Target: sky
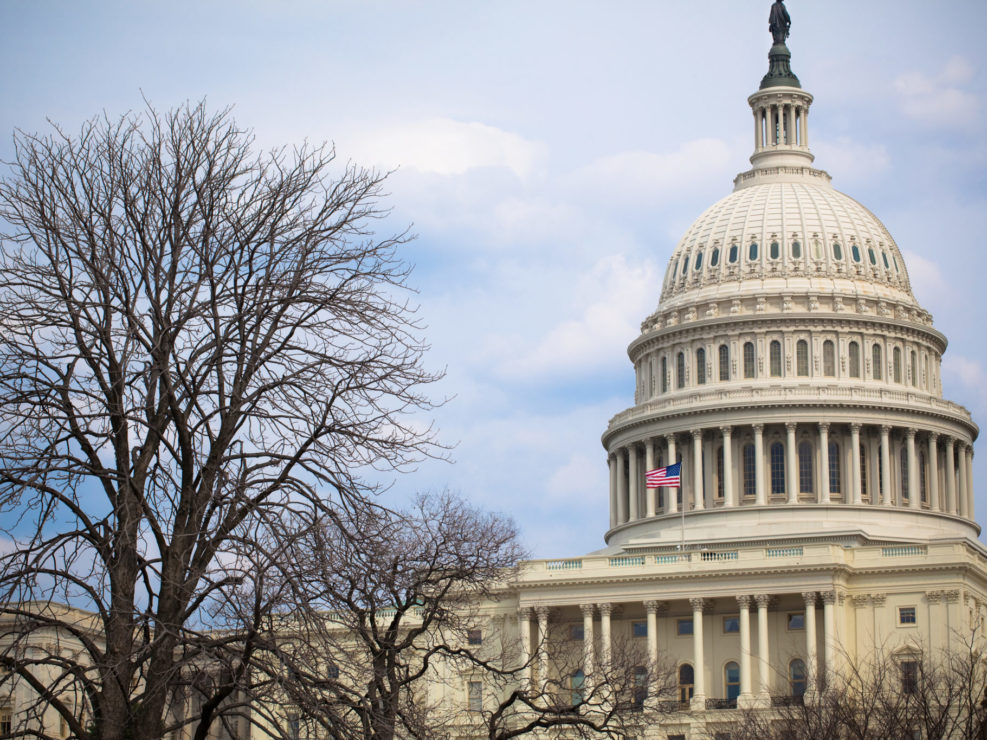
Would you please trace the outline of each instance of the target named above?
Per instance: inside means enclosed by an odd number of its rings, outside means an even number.
[[[411,227],[418,238],[405,249],[431,349],[425,363],[447,373],[433,394],[451,399],[434,414],[442,441],[453,446],[450,462],[430,461],[394,480],[390,496],[450,487],[481,507],[514,516],[528,550],[536,557],[575,555],[602,547],[609,516],[607,464],[600,438],[610,417],[632,404],[634,379],[625,348],[638,334],[641,320],[655,309],[667,260],[687,227],[706,207],[730,192],[734,175],[749,168],[752,141],[748,98],[767,69],[769,0],[449,1],[171,0],[167,2],[0,0],[0,159],[10,160],[13,130],[46,131],[51,120],[70,132],[103,110],[113,117],[153,104],[159,110],[204,98],[213,110],[231,106],[238,123],[253,130],[260,148],[330,140],[341,160],[389,171],[391,218],[381,229]],[[980,0],[933,3],[914,0],[790,0],[792,68],[815,99],[808,122],[816,166],[832,174],[834,186],[866,205],[885,223],[906,258],[915,295],[950,341],[943,363],[944,394],[987,424],[987,142],[987,4]],[[987,449],[980,442],[974,462],[978,517],[987,522]]]

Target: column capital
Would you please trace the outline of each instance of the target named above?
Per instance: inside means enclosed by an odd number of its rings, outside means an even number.
[[[828,433],[829,428],[831,424],[828,422],[819,422],[817,426],[820,433]]]
[[[540,620],[547,620],[550,614],[551,610],[550,606],[544,605],[537,605],[535,608],[535,612]]]
[[[643,603],[648,614],[657,614],[667,610],[667,603],[656,600],[648,600]]]
[[[757,594],[753,597],[759,609],[760,608],[767,608],[771,601],[772,596],[768,594]]]
[[[612,614],[613,610],[613,605],[609,603],[597,603],[596,607],[602,617],[608,617]]]
[[[820,592],[819,596],[824,604],[834,604],[836,599],[836,595],[835,591],[829,590],[831,591]]]
[[[693,610],[702,612],[708,607],[709,603],[705,598],[699,597],[694,597],[689,599],[689,602]]]
[[[946,447],[953,450],[955,443],[955,438],[949,435],[944,435]]]
[[[789,422],[785,422],[785,427],[787,431],[795,431],[797,427],[797,422],[791,421],[787,421]]]
[[[593,617],[596,609],[596,605],[591,603],[580,604],[580,609],[584,617],[586,616]]]
[[[930,431],[928,434],[928,440],[931,444],[935,444],[940,436],[938,432]]]
[[[893,427],[890,425],[881,425],[880,428],[882,435],[886,436],[889,435]]]
[[[676,444],[677,437],[677,433],[669,433],[664,435],[667,444]]]
[[[704,430],[699,428],[695,428],[690,430],[690,434],[691,434],[694,440],[701,439],[703,434]]]
[[[859,434],[863,424],[857,422],[853,422],[849,424],[850,432]]]
[[[719,427],[720,430],[723,436],[730,436],[732,433],[732,425],[724,425]]]
[[[750,595],[737,595],[736,599],[740,608],[743,609],[749,609],[750,606],[753,600]]]
[[[529,606],[523,606],[518,609],[519,618],[526,619],[530,620],[533,614],[533,609]]]
[[[811,591],[813,592],[802,592],[802,596],[804,600],[806,607],[814,607],[816,603],[817,596],[817,592]]]
[[[764,425],[763,423],[756,423],[751,425],[752,428],[755,434],[759,434],[763,433]]]
[[[914,440],[917,431],[913,428],[907,428],[905,431],[906,438],[910,440]]]

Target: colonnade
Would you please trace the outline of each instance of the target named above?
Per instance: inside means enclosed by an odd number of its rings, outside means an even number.
[[[735,597],[739,614],[739,649],[740,683],[739,704],[769,703],[773,692],[778,694],[778,687],[772,688],[771,645],[769,625],[769,606],[776,596],[767,594],[742,594]],[[834,669],[836,657],[835,591],[800,593],[805,605],[804,620],[805,644],[804,660],[810,691],[825,673]],[[608,675],[614,667],[612,635],[615,603],[580,603],[583,622],[583,651],[582,670],[588,686]],[[546,690],[550,670],[548,649],[550,608],[546,606],[522,607],[519,611],[519,631],[521,638],[521,659],[526,666],[524,679],[529,687],[537,680],[539,689]],[[704,632],[706,615],[713,603],[701,596],[688,599],[692,614],[692,663],[694,674],[692,708],[705,709],[707,694]],[[666,618],[669,603],[656,600],[643,601],[647,619],[647,657],[652,678],[659,675],[660,649],[658,638],[659,619]],[[819,601],[823,608],[823,654],[819,663],[816,612]],[[751,610],[756,610],[757,653],[752,652],[751,625]],[[599,629],[599,654],[595,637],[598,615]],[[616,666],[625,673],[630,666]],[[536,626],[533,645],[532,619]],[[753,679],[755,664],[757,677],[756,687]]]
[[[912,428],[862,424],[802,423],[792,421],[781,424],[725,425],[654,436],[613,449],[610,458],[610,528],[629,522],[684,510],[753,505],[809,503],[898,506],[974,518],[972,474],[973,446],[964,439]],[[645,471],[682,461],[682,488],[645,489]],[[783,448],[783,457],[777,457],[777,444]]]
[[[796,146],[808,150],[808,138],[807,119],[808,105],[785,103],[772,103],[754,107],[755,139],[755,153],[781,145]]]

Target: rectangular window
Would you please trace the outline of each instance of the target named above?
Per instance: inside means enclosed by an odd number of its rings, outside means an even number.
[[[913,694],[917,692],[919,675],[919,665],[917,661],[904,661],[900,664],[901,670],[902,692],[906,694]]]
[[[472,629],[467,632],[468,644],[471,645],[481,645],[483,641],[482,636],[482,631],[479,629]]]
[[[916,625],[916,607],[901,607],[898,609],[899,619],[899,625]]]
[[[583,624],[571,624],[570,627],[570,631],[569,635],[571,640],[578,641],[584,640],[584,628]]]
[[[299,715],[295,713],[289,713],[287,716],[289,735],[290,740],[300,740],[300,722]]]
[[[640,638],[647,637],[647,623],[643,621],[637,621],[632,623],[632,635],[636,638]]]
[[[789,630],[804,630],[805,626],[805,612],[798,612],[796,613],[789,613],[787,616],[787,625]]]
[[[693,622],[692,618],[677,619],[677,635],[682,636],[691,636],[693,633]]]
[[[739,616],[727,616],[723,618],[723,633],[740,633],[740,627]]]
[[[671,734],[667,736],[667,740],[686,740],[686,736],[683,734]]]
[[[0,734],[10,734],[12,731],[12,710],[10,706],[0,707]]]
[[[468,681],[468,707],[469,711],[477,712],[482,711],[482,683],[478,681]]]

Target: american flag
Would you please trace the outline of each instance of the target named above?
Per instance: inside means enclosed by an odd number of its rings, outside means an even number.
[[[646,487],[649,489],[654,489],[662,487],[679,487],[681,484],[680,472],[681,468],[681,462],[646,472]]]

